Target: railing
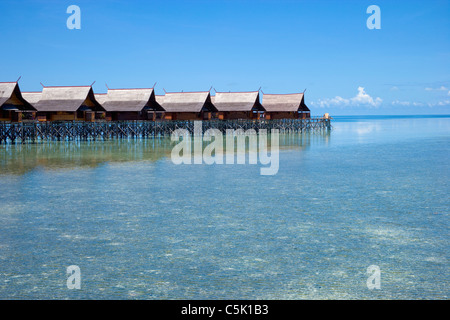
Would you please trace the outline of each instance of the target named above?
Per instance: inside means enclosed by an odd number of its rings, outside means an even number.
[[[19,123],[5,122],[0,122],[0,143],[33,143],[38,141],[57,140],[102,140],[128,138],[147,138],[160,137],[169,135],[177,129],[186,129],[193,134],[195,121],[98,121],[94,122],[74,121],[66,121],[64,122],[23,122]],[[264,129],[269,132],[273,129],[277,129],[281,132],[298,132],[320,130],[330,130],[331,126],[330,119],[318,117],[314,117],[307,119],[254,120],[218,120],[198,121],[201,123],[203,132],[209,129],[217,129],[224,133],[228,130],[235,130],[239,129],[246,130],[253,129],[257,131]]]

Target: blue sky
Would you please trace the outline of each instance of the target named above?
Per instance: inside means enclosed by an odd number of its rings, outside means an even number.
[[[450,1],[285,1],[281,0],[129,1],[115,0],[111,1],[51,0],[31,1],[1,0],[0,5],[0,25],[2,44],[0,52],[0,81],[14,81],[21,75],[20,86],[23,91],[41,91],[40,81],[46,85],[88,85],[95,81],[94,92],[106,92],[105,82],[111,88],[134,87],[151,87],[157,81],[156,94],[166,91],[196,91],[207,90],[212,86],[219,91],[249,91],[261,88],[264,93],[291,93],[306,90],[305,100],[315,116],[328,112],[336,114],[450,114]],[[374,4],[381,8],[381,30],[370,30],[366,27],[367,7]],[[81,30],[70,30],[66,27],[67,7],[73,4],[81,8]]]

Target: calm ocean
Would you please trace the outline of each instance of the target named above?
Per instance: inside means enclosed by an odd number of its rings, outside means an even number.
[[[97,142],[63,142],[0,146],[0,299],[448,299],[450,292],[449,256],[450,158],[450,116],[364,116],[358,117],[334,117],[332,133],[291,134],[280,136],[279,172],[273,176],[260,176],[260,165],[173,165],[170,156],[172,143],[168,139]],[[66,267],[77,264],[81,271],[81,289],[68,290]],[[379,266],[381,289],[369,290],[366,283],[368,277],[367,268],[372,265]]]

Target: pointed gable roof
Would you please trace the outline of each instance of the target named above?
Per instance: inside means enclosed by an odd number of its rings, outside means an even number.
[[[104,111],[104,109],[96,100],[91,86],[56,86],[52,87],[44,87],[42,92],[41,99],[35,104],[35,108],[39,111],[46,112],[55,112],[59,111],[68,112],[75,112],[82,106],[86,105],[96,110],[100,110]]]
[[[196,113],[201,112],[204,107],[215,110],[214,106],[211,103],[210,94],[208,90],[204,92],[174,92],[166,93],[162,99],[158,96],[157,100],[162,101],[162,105],[163,109],[167,112],[194,112]]]
[[[41,92],[22,92],[22,96],[26,101],[32,105],[36,104],[40,99],[42,94]]]
[[[293,94],[263,94],[263,105],[267,112],[290,112],[305,111],[309,111],[309,109],[304,103],[304,93],[295,93]]]
[[[0,82],[0,108],[5,105],[9,105],[13,106],[18,109],[23,110],[35,110],[35,108],[27,101],[22,97],[19,86],[17,82]]]
[[[96,101],[97,99],[97,102],[103,106],[103,103],[106,101],[107,95],[106,93],[96,93],[94,94]]]
[[[264,110],[263,106],[259,103],[259,91],[254,91],[252,92],[216,92],[215,96],[213,100],[214,105],[219,112],[245,112],[252,111],[253,108],[256,107],[260,110]]]
[[[156,102],[162,106],[162,105],[164,101],[164,97],[166,96],[162,95],[156,95],[155,98],[156,98]]]
[[[133,112],[137,112],[141,111],[146,107],[156,106],[155,94],[153,88],[143,88],[141,89],[109,89],[104,102],[103,101],[103,106],[106,111],[113,112],[115,111],[120,112],[124,112],[128,111]]]

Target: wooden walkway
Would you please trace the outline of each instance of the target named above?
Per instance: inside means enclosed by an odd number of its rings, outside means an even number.
[[[194,121],[109,121],[97,122],[24,122],[20,123],[0,122],[0,144],[9,143],[34,143],[40,141],[100,140],[136,138],[150,138],[168,136],[176,129],[187,129],[192,133],[194,130]],[[232,129],[234,130],[241,129],[245,130],[252,129],[258,131],[265,128],[269,134],[271,129],[278,129],[282,133],[287,133],[322,130],[331,130],[331,125],[330,120],[319,117],[314,117],[310,119],[297,119],[263,120],[256,121],[250,120],[214,120],[202,121],[203,132],[211,128],[218,129],[225,134],[227,129]]]

